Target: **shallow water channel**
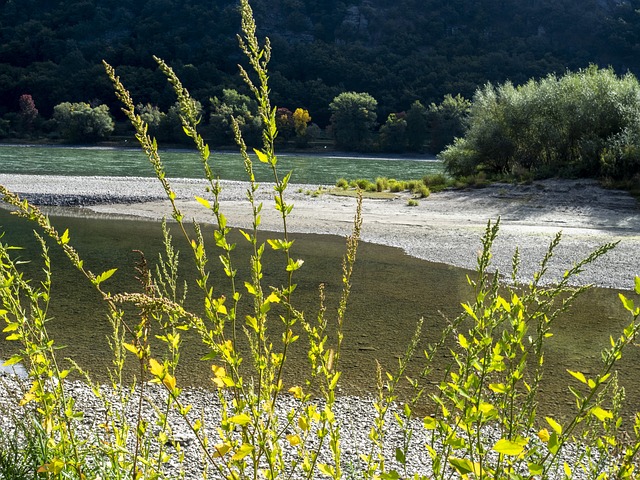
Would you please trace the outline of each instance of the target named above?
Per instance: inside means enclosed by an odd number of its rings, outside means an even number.
[[[421,346],[437,338],[445,323],[444,317],[453,318],[461,311],[460,303],[472,299],[466,278],[471,272],[441,264],[430,263],[407,256],[399,249],[363,243],[360,249],[347,316],[342,362],[343,376],[340,383],[342,392],[348,394],[373,394],[376,383],[376,359],[386,368],[394,368],[411,337],[418,319],[425,317]],[[577,303],[571,312],[560,319],[549,342],[546,360],[548,371],[540,400],[546,412],[568,411],[573,402],[566,388],[573,380],[566,372],[567,368],[593,374],[597,371],[601,348],[609,345],[609,334],[617,335],[629,319],[621,307],[615,290],[594,289]],[[51,250],[54,278],[49,330],[57,345],[65,345],[59,356],[71,357],[99,378],[103,378],[110,359],[106,339],[110,332],[104,309],[93,290],[53,245]],[[117,266],[118,271],[105,285],[113,292],[138,290],[134,269],[138,256],[133,250],[143,250],[149,261],[154,263],[161,248],[160,224],[150,221],[52,217],[52,222],[62,231],[69,227],[72,243],[85,260],[85,266],[97,273]],[[297,274],[297,307],[306,311],[307,319],[315,318],[318,308],[318,285],[324,283],[327,295],[328,316],[333,320],[341,283],[341,259],[344,252],[344,239],[335,236],[295,235],[295,256],[305,260],[304,266]],[[22,259],[36,259],[26,269],[28,275],[38,277],[42,267],[36,242],[31,233],[33,226],[0,208],[0,229],[5,232],[3,243],[24,246],[24,250],[16,252]],[[207,353],[195,338],[186,335],[181,360],[180,385],[210,386],[210,363],[199,359]],[[640,410],[640,377],[636,374],[640,358],[638,348],[632,348],[621,362],[621,383],[626,386],[629,409]],[[284,280],[282,258],[267,249],[265,256],[264,285],[280,285]],[[304,334],[293,350],[287,380],[295,383],[307,369]],[[247,278],[247,243],[237,235],[235,256],[240,278]],[[212,250],[209,254],[214,284],[220,293],[226,292],[217,259],[218,253]],[[182,252],[182,265],[187,272],[192,264],[183,241],[176,241]],[[0,357],[7,358],[14,350],[14,343],[0,340]],[[191,307],[198,309],[196,285],[190,285],[189,295]],[[411,373],[420,371],[422,358],[419,353]],[[445,354],[438,370],[451,358]],[[279,234],[264,234],[263,239],[275,237]],[[430,379],[435,382],[441,379],[440,373]],[[178,233],[175,227],[172,235],[178,240]],[[211,228],[204,234],[211,238]]]

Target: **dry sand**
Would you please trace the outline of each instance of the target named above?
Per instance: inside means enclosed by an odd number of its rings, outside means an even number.
[[[518,246],[522,260],[521,279],[530,278],[555,234],[561,231],[564,239],[556,252],[548,281],[555,281],[568,268],[601,244],[619,241],[617,248],[581,274],[578,282],[625,289],[632,288],[635,275],[640,274],[640,264],[637,253],[640,245],[640,209],[636,200],[625,192],[603,189],[594,181],[545,180],[528,185],[498,184],[480,189],[445,191],[420,200],[418,206],[408,206],[409,194],[400,194],[391,199],[364,199],[362,240],[403,248],[407,254],[427,260],[474,269],[487,221],[501,219],[501,232],[494,249],[494,264],[503,272],[509,272],[514,248]],[[28,176],[0,174],[0,183],[40,204],[47,205],[50,212],[58,214],[97,216],[135,216],[152,220],[170,216],[169,206],[157,181],[149,178]],[[304,192],[316,190],[317,185],[290,185],[287,197],[295,206],[287,224],[292,232],[346,235],[350,232],[355,210],[355,198],[324,194],[314,197]],[[251,225],[251,210],[245,198],[247,183],[224,181],[221,208],[231,226],[247,228]],[[207,197],[203,181],[187,179],[173,179],[172,184],[185,217],[211,223],[213,216],[194,200],[195,195]],[[282,229],[278,213],[274,210],[272,185],[262,184],[257,196],[264,202],[262,229],[278,231]]]

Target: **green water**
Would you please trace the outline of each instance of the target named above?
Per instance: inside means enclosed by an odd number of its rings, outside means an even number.
[[[0,146],[0,173],[12,173],[46,175],[153,176],[153,170],[147,159],[139,149],[125,149],[86,147]],[[413,159],[399,158],[331,156],[318,155],[284,154],[278,156],[280,172],[293,170],[292,183],[333,184],[341,177],[349,179],[385,177],[403,179],[419,179],[428,174],[442,173],[442,163],[434,159]],[[202,168],[196,153],[187,151],[162,151],[161,155],[169,177],[199,178],[203,177]],[[227,180],[245,180],[246,176],[242,160],[237,153],[214,153],[210,164],[215,175]],[[272,181],[271,171],[267,166],[256,161],[254,165],[258,181]]]
[[[411,258],[398,249],[363,243],[359,252],[352,294],[347,315],[342,365],[341,389],[344,393],[371,394],[375,389],[376,359],[386,368],[394,368],[411,337],[418,319],[424,317],[425,321],[421,344],[437,339],[448,318],[454,318],[461,310],[460,303],[471,299],[465,270]],[[549,342],[545,363],[548,370],[540,400],[544,411],[555,414],[568,411],[574,403],[566,385],[574,384],[566,369],[594,372],[598,369],[600,349],[608,346],[609,335],[617,336],[627,321],[615,290],[593,289],[576,304],[569,314],[560,319]],[[105,339],[109,332],[104,309],[93,291],[56,248],[52,247],[54,277],[50,330],[58,345],[66,345],[60,356],[73,358],[101,379],[109,363],[109,353]],[[135,279],[134,265],[139,256],[133,250],[143,250],[152,264],[161,248],[159,223],[145,221],[52,217],[52,222],[61,230],[70,229],[72,242],[91,271],[100,272],[115,266],[120,270],[105,284],[113,293],[139,289]],[[306,260],[297,277],[297,307],[306,310],[307,318],[314,318],[318,310],[317,289],[322,282],[326,287],[329,318],[333,318],[341,281],[340,261],[344,250],[344,239],[334,236],[296,235],[295,256]],[[207,352],[194,337],[186,335],[178,378],[182,385],[210,386],[210,363],[198,360]],[[37,259],[39,253],[31,232],[32,226],[0,209],[0,226],[6,233],[3,242],[25,245],[20,254],[24,259]],[[640,379],[637,374],[640,351],[632,347],[620,363],[621,379],[626,387],[630,411],[640,410]],[[292,351],[291,363],[287,371],[287,382],[293,383],[307,372],[304,338],[302,334],[301,340]],[[265,255],[264,285],[281,285],[284,279],[281,259],[268,249]],[[246,242],[235,236],[238,246],[234,253],[240,278],[248,274]],[[216,262],[217,252],[210,251],[212,280],[218,294],[225,292],[225,283]],[[15,349],[13,342],[0,341],[0,358],[7,358]],[[39,276],[42,267],[36,261],[26,266],[29,275]],[[190,289],[190,307],[199,310],[196,286]],[[177,243],[184,253],[183,265],[187,271],[191,263],[185,254],[188,250],[182,242]],[[437,363],[437,373],[452,359],[445,354]],[[409,374],[417,374],[421,367],[420,354]],[[436,373],[432,380],[439,381],[441,377]],[[209,228],[204,234],[211,236]]]

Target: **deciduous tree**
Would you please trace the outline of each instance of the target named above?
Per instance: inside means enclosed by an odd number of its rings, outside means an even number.
[[[367,93],[345,92],[334,98],[330,105],[331,114],[331,122],[332,132],[337,146],[348,150],[367,149],[371,142],[373,129],[376,124],[377,113],[376,115],[377,102],[372,96]]]

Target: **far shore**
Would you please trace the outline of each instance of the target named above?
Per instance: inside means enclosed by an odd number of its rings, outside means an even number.
[[[518,246],[522,262],[520,281],[530,279],[556,233],[562,230],[563,240],[554,257],[547,281],[554,282],[575,262],[585,257],[598,246],[608,242],[621,242],[612,252],[584,271],[578,279],[580,283],[628,290],[633,288],[635,275],[640,274],[640,264],[637,253],[640,249],[640,209],[636,200],[625,192],[604,189],[591,180],[552,180],[525,185],[497,184],[481,189],[443,191],[418,201],[418,206],[408,206],[409,194],[398,194],[392,199],[364,199],[362,240],[404,249],[407,254],[425,260],[473,269],[487,222],[500,219],[501,233],[494,247],[493,263],[502,272],[509,273],[514,249]],[[50,213],[65,215],[133,217],[155,220],[170,216],[169,205],[156,179],[133,177],[73,177],[0,174],[0,184],[38,204],[45,205]],[[288,222],[288,229],[293,232],[345,235],[350,233],[355,210],[355,199],[326,193],[314,197],[304,192],[317,189],[317,185],[290,185],[288,191],[289,202],[295,205]],[[226,181],[223,186],[221,207],[231,226],[247,228],[251,225],[251,211],[245,199],[246,182]],[[172,179],[179,205],[186,218],[209,223],[213,218],[193,197],[206,195],[204,182],[192,179]],[[281,222],[272,206],[272,184],[262,184],[257,196],[265,204],[262,214],[262,229],[281,231]]]

